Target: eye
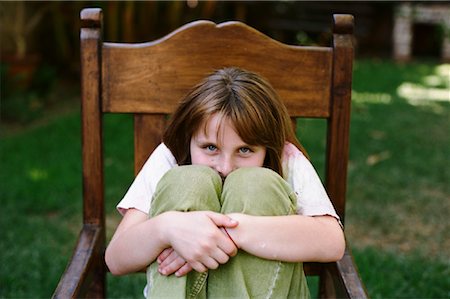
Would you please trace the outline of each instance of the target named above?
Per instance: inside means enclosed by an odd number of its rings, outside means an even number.
[[[252,150],[250,148],[246,147],[241,147],[239,150],[240,153],[243,154],[248,154],[252,152]]]
[[[213,152],[217,150],[217,147],[215,145],[209,144],[211,145],[205,145],[204,148],[208,151]]]

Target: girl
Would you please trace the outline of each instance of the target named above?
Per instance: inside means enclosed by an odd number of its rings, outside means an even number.
[[[215,72],[194,88],[181,102],[163,136],[163,143],[157,147],[145,164],[117,208],[124,215],[106,251],[106,262],[112,274],[119,275],[137,271],[147,267],[148,296],[153,297],[245,297],[304,298],[309,296],[301,263],[307,261],[327,262],[339,260],[344,253],[345,241],[338,217],[313,167],[303,153],[293,131],[287,110],[269,83],[256,74],[237,68],[225,68]]]

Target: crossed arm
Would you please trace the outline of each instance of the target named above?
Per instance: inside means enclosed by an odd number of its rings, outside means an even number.
[[[214,269],[225,263],[241,249],[261,258],[291,262],[317,261],[322,262],[336,261],[342,257],[345,247],[345,242],[342,230],[336,219],[330,216],[321,216],[313,217],[296,215],[286,216],[252,216],[238,213],[226,215],[208,211],[190,212],[167,212],[149,219],[147,214],[135,209],[130,209],[126,213],[118,227],[106,251],[106,262],[112,273],[118,275],[139,271],[154,261],[158,260],[160,273],[164,275],[174,274],[180,277],[192,270],[203,272],[209,269]],[[227,231],[230,237],[223,231],[224,227]]]

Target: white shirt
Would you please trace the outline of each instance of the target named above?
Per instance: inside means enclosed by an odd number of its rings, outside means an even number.
[[[328,196],[316,171],[310,162],[297,147],[290,143],[286,143],[283,152],[282,162],[283,172],[283,176],[297,195],[297,214],[302,215],[311,216],[330,215],[340,220]],[[118,211],[123,215],[128,208],[135,208],[147,214],[149,213],[152,199],[157,185],[159,181],[166,172],[177,165],[175,158],[165,144],[161,143],[154,151],[148,159],[123,198],[117,206]]]

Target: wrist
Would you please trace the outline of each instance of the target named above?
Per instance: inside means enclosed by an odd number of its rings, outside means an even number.
[[[154,226],[158,228],[157,231],[157,237],[159,241],[162,246],[162,248],[167,248],[172,246],[171,237],[173,233],[173,228],[171,224],[173,224],[173,219],[177,217],[174,215],[178,212],[170,211],[158,215],[154,217],[155,222]]]
[[[228,228],[223,227],[222,226],[223,230],[228,237],[233,243],[235,246],[235,247],[239,249],[240,248],[234,240],[233,238],[229,233],[227,229]]]
[[[237,226],[233,227],[226,227],[225,231],[229,237],[231,239],[238,249],[242,249],[244,246],[245,238],[245,234],[244,234],[248,215],[247,215],[240,213],[234,213],[226,215],[235,220],[239,223]]]

